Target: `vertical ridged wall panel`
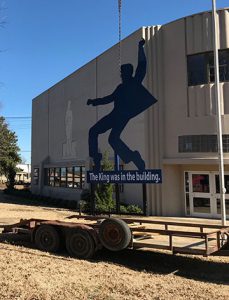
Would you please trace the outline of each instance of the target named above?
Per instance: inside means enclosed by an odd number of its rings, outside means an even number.
[[[223,10],[219,12],[220,18],[220,48],[222,49],[229,48],[229,10]]]
[[[212,23],[211,14],[209,13],[204,13],[202,16],[202,25],[203,23],[202,32],[203,32],[202,37],[202,42],[203,42],[202,47],[205,51],[209,51],[213,48],[212,33],[211,35],[212,31],[211,29]]]
[[[213,50],[212,35],[212,16],[211,12],[204,12],[206,13],[199,14],[192,16],[186,18],[186,32],[187,40],[186,44],[187,48],[187,54],[189,55]],[[226,10],[221,10],[217,12],[217,17],[216,19],[218,29],[219,27],[218,34],[218,44],[221,49],[229,48],[229,9],[224,9]]]
[[[189,106],[189,111],[190,117],[196,117],[211,116],[216,114],[215,88],[215,84],[208,84],[204,85],[192,86],[188,88]],[[222,115],[225,114],[229,114],[229,82],[222,82],[224,83],[220,83],[219,90],[220,88],[221,104],[221,111]]]
[[[157,103],[148,109],[145,113],[145,130],[146,142],[147,146],[146,149],[147,165],[151,168],[161,168],[162,162],[162,153],[163,131],[161,122],[162,106],[161,100],[162,100],[162,95],[161,82],[163,81],[162,77],[161,68],[159,65],[161,61],[161,37],[159,33],[160,27],[158,26],[153,26],[151,27],[147,27],[143,29],[143,35],[147,41],[146,47],[147,61],[147,88],[153,95],[156,99],[160,99]],[[161,185],[148,185],[147,193],[148,203],[148,212],[151,214],[161,215]]]

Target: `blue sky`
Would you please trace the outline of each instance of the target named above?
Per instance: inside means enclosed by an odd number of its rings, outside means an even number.
[[[118,42],[118,0],[67,0],[63,1],[57,0],[0,0],[3,8],[0,12],[0,18],[7,23],[0,30],[0,115],[7,117],[31,116],[32,102],[33,98],[113,45]],[[122,37],[126,36],[142,26],[164,24],[181,17],[211,9],[211,0],[122,0]],[[7,119],[11,129],[15,131],[18,136],[22,157],[30,163],[31,137],[31,119]],[[229,7],[229,0],[217,0],[217,8]]]

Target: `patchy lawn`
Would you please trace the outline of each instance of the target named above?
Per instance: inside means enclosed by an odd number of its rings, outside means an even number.
[[[171,299],[175,300],[184,299],[229,299],[229,257],[213,257],[205,258],[198,256],[172,255],[168,252],[158,251],[138,251],[126,250],[118,253],[101,250],[93,260],[81,260],[69,258],[65,252],[57,255],[42,252],[24,245],[13,245],[1,242],[0,247],[0,299],[7,300],[19,299],[28,300],[57,300],[94,299],[98,300],[127,299],[133,300],[138,299]],[[67,210],[55,209],[47,207],[31,206],[27,202],[19,204],[0,194],[0,224],[8,224],[16,222],[21,218],[32,218],[63,219],[72,213]]]

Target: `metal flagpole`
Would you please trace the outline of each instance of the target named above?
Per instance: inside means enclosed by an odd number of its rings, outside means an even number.
[[[121,45],[122,29],[121,16],[122,18],[121,12],[122,14],[122,0],[118,0],[118,11],[119,21],[118,19],[119,41],[118,58],[119,67],[120,77],[121,75]],[[116,213],[119,214],[120,214],[120,194],[119,185],[117,182],[115,185],[116,204]],[[120,169],[120,159],[117,153],[114,153],[115,159],[115,171],[119,171]]]
[[[212,21],[213,37],[214,57],[215,91],[216,106],[217,114],[217,133],[218,147],[219,169],[219,176],[220,192],[221,214],[222,225],[225,226],[226,224],[226,218],[225,199],[225,195],[226,189],[225,191],[224,174],[224,166],[223,149],[222,134],[221,111],[221,100],[219,86],[219,70],[218,47],[218,30],[216,22],[216,18],[217,14],[216,9],[216,0],[212,0]]]

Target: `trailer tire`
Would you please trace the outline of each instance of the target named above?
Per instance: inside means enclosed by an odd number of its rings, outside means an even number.
[[[70,230],[67,235],[66,240],[66,248],[70,256],[76,257],[82,259],[86,259],[90,258],[94,255],[95,251],[95,243],[91,235],[87,230],[78,228],[80,229]]]
[[[53,226],[44,224],[39,226],[35,233],[35,243],[38,249],[49,252],[56,252],[59,250],[60,246],[60,238],[59,234],[55,228]]]
[[[104,247],[112,251],[119,251],[124,249],[127,248],[131,241],[131,237],[132,237],[131,231],[128,225],[123,220],[112,218],[108,218],[110,219],[105,219],[101,224],[99,228],[99,237],[101,242]]]

